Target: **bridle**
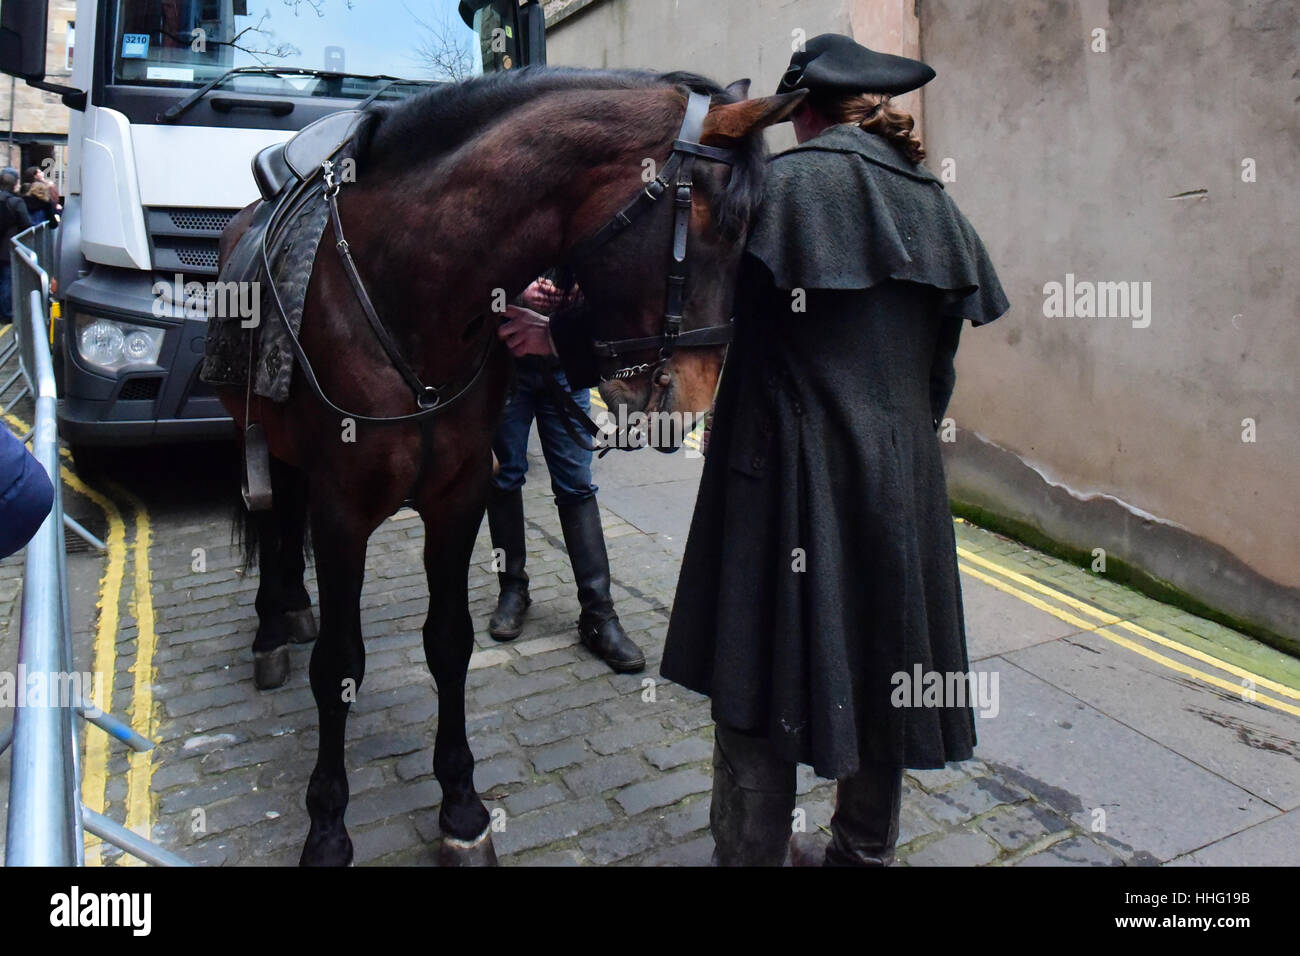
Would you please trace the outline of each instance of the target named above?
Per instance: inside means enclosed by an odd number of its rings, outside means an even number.
[[[596,251],[620,235],[674,187],[674,221],[667,275],[667,292],[662,330],[657,335],[615,340],[597,340],[592,344],[598,359],[617,362],[626,354],[658,349],[657,361],[621,367],[603,378],[602,382],[629,378],[661,368],[678,348],[727,345],[732,339],[734,325],[729,317],[726,323],[682,331],[688,264],[688,242],[693,203],[693,169],[696,157],[733,166],[737,162],[736,150],[703,145],[700,141],[711,102],[710,94],[690,90],[685,115],[669,156],[659,175],[593,235],[579,242],[569,252],[568,263],[580,265]]]

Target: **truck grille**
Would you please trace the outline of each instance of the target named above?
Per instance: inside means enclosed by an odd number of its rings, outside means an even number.
[[[221,233],[239,210],[174,207],[154,207],[146,210],[146,224],[149,234],[155,270],[166,272],[181,272],[199,276],[216,274],[218,270],[218,242]]]
[[[236,210],[211,210],[176,208],[165,209],[167,217],[176,228],[188,232],[200,232],[206,234],[219,234],[235,216]]]
[[[171,249],[175,256],[190,271],[218,271],[219,257],[218,249],[215,243],[190,242],[186,243],[177,242]]]
[[[127,401],[153,400],[157,398],[160,390],[162,378],[156,377],[137,377],[126,380],[121,387],[118,398]]]

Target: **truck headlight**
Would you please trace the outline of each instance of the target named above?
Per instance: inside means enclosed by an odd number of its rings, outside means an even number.
[[[130,367],[156,365],[163,341],[164,329],[142,326],[79,313],[76,317],[76,332],[78,352],[84,361],[94,367],[109,372],[116,372]]]

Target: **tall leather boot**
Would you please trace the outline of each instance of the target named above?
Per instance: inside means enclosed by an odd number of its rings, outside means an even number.
[[[627,635],[617,617],[610,594],[610,571],[598,504],[594,496],[576,501],[561,502],[558,507],[564,538],[576,581],[581,612],[578,624],[580,637],[584,645],[601,658],[615,671],[621,673],[639,672],[645,667],[645,657],[642,651]]]
[[[885,867],[893,863],[895,844],[898,838],[903,768],[884,764],[866,763],[856,775],[840,780],[837,785],[836,809],[831,822],[832,839],[825,853],[824,865]]]
[[[493,489],[487,509],[490,533],[493,549],[503,549],[505,554],[504,567],[498,574],[500,591],[496,607],[490,618],[488,631],[493,639],[503,642],[512,640],[522,633],[524,615],[531,602],[528,592],[528,577],[525,571],[526,551],[522,497],[522,488],[504,492]]]
[[[750,737],[719,724],[715,726],[712,803],[710,809],[710,825],[715,844],[713,863],[717,866],[782,866],[791,840],[792,817],[796,796],[795,764],[772,757],[765,739]]]

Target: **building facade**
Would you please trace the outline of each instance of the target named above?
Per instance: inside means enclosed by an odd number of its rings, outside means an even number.
[[[61,186],[68,127],[68,110],[57,94],[40,91],[10,77],[0,77],[0,123],[3,127],[7,157],[5,165],[21,168],[32,166],[42,167]],[[69,84],[75,50],[75,0],[49,0],[46,61],[47,77],[51,82]]]

